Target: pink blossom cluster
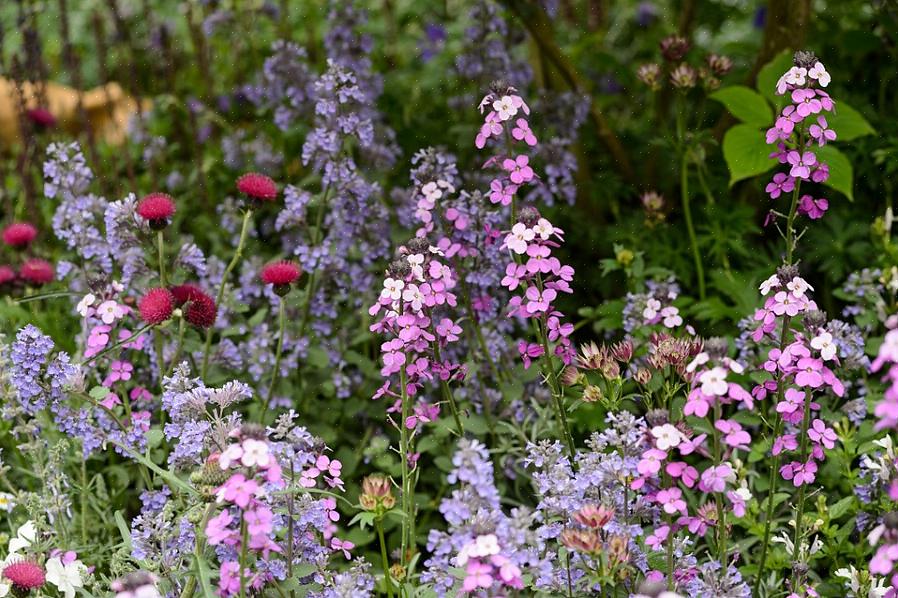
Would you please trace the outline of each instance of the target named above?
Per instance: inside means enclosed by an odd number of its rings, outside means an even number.
[[[898,428],[898,326],[898,319],[892,318],[887,322],[893,326],[886,334],[880,347],[876,358],[871,365],[871,371],[878,372],[888,363],[889,368],[882,377],[889,385],[884,394],[883,400],[878,403],[875,408],[875,414],[878,419],[876,430]]]
[[[495,589],[501,593],[502,588],[507,588],[519,590],[523,589],[522,570],[508,558],[501,553],[501,548],[495,534],[485,534],[479,536],[464,546],[455,558],[455,564],[459,567],[465,567],[465,575],[462,585],[462,590],[467,593]]]
[[[519,290],[520,294],[512,296],[509,302],[509,315],[527,319],[537,319],[547,336],[547,340],[555,345],[554,353],[562,359],[565,364],[570,364],[575,352],[569,338],[573,331],[573,325],[563,320],[563,314],[555,308],[554,303],[560,293],[573,293],[569,283],[573,280],[574,269],[570,266],[562,264],[559,259],[552,255],[552,251],[563,238],[563,231],[541,217],[532,209],[523,209],[521,213],[521,219],[504,238],[503,247],[509,250],[513,259],[507,266],[501,284],[510,291]],[[542,356],[545,350],[541,344],[522,342],[519,348],[525,367],[529,367],[532,359]]]
[[[282,553],[284,549],[274,541],[274,513],[266,500],[269,489],[281,488],[284,484],[281,467],[264,434],[245,434],[238,428],[232,435],[236,441],[232,443],[221,453],[210,457],[209,465],[233,474],[215,491],[216,502],[224,507],[216,516],[209,519],[205,529],[207,541],[212,546],[222,545],[232,548],[235,554],[241,552],[243,540],[240,529],[245,525],[247,543],[246,547],[251,553],[267,559],[272,552]],[[220,564],[219,595],[225,597],[240,593],[242,574],[246,587],[259,591],[269,580],[265,575],[248,567],[242,572],[240,561],[233,559],[224,559]]]
[[[391,388],[390,378],[398,373],[405,376],[405,392],[410,396],[417,396],[426,384],[464,379],[467,368],[442,357],[442,351],[448,344],[459,340],[462,330],[459,324],[445,314],[444,308],[457,307],[457,298],[453,291],[457,283],[456,275],[439,248],[430,245],[422,238],[415,238],[399,250],[399,258],[390,265],[378,300],[369,308],[369,315],[381,317],[369,329],[390,338],[381,344],[383,366],[380,374],[388,379],[372,398],[388,395],[399,401],[400,395]],[[438,414],[438,406],[435,408],[417,410],[414,418],[410,417],[403,425],[412,427],[433,420]]]
[[[830,77],[821,62],[817,61],[809,68],[802,66],[794,66],[778,80],[776,90],[778,95],[788,94],[792,102],[784,107],[773,125],[766,133],[767,144],[776,144],[776,150],[769,155],[788,167],[788,172],[777,172],[765,190],[774,199],[795,191],[802,181],[824,183],[829,177],[829,166],[821,161],[813,150],[814,146],[821,147],[836,139],[836,133],[829,126],[824,113],[834,111],[835,103],[823,89],[830,83]],[[797,204],[797,212],[811,219],[819,219],[828,210],[828,200],[803,193]]]
[[[752,392],[755,399],[762,400],[778,391],[777,380],[783,385],[782,399],[777,402],[775,409],[786,426],[785,431],[774,439],[771,454],[798,453],[803,443],[801,432],[806,413],[808,417],[806,434],[808,447],[805,460],[793,460],[780,467],[781,476],[798,487],[815,481],[819,461],[824,460],[824,450],[833,448],[838,439],[835,432],[819,417],[820,405],[812,400],[813,393],[829,389],[840,398],[844,393],[844,386],[831,368],[839,365],[836,346],[832,335],[821,326],[807,321],[804,334],[794,330],[792,342],[771,347],[762,368],[771,375],[770,379],[755,387]],[[756,312],[755,319],[762,324],[752,335],[758,342],[766,335],[772,335],[777,328],[783,329],[799,314],[811,315],[818,313],[816,304],[810,296],[811,286],[801,278],[790,273],[785,281],[782,275],[775,274],[760,285],[761,295],[767,296],[764,307]]]

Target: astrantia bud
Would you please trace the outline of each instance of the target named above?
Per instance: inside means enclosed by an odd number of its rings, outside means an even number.
[[[54,127],[56,125],[57,121],[56,117],[46,108],[37,107],[26,110],[26,117],[39,129],[45,129]]]
[[[695,87],[697,79],[697,73],[695,69],[686,63],[682,63],[675,69],[671,72],[670,79],[672,84],[679,89],[689,89]]]
[[[288,261],[281,261],[265,265],[260,274],[261,279],[267,284],[271,284],[275,293],[282,297],[289,293],[292,284],[298,279],[301,274],[301,269],[295,263]]]
[[[148,195],[141,199],[137,206],[136,211],[139,216],[148,222],[151,229],[156,230],[160,230],[166,227],[175,212],[175,204],[170,195],[164,193],[156,192]]]
[[[710,54],[707,58],[707,63],[712,73],[718,76],[723,76],[729,73],[733,65],[732,60],[728,57],[715,54]]]
[[[2,577],[12,585],[14,591],[21,595],[27,594],[31,590],[37,589],[43,586],[45,582],[45,576],[43,568],[38,564],[29,560],[15,560],[6,566],[3,570]]]
[[[652,375],[648,369],[644,368],[639,368],[634,375],[634,379],[641,385],[647,385],[651,381]]]
[[[650,63],[639,66],[636,73],[638,79],[653,90],[656,91],[661,88],[661,66],[655,63]]]
[[[164,288],[154,288],[146,293],[139,303],[139,310],[142,320],[148,324],[157,325],[169,319],[172,315],[174,308],[174,299],[171,292]]]
[[[3,242],[8,245],[15,248],[20,249],[27,247],[37,236],[37,229],[31,223],[13,223],[5,228],[2,234]]]
[[[54,267],[47,261],[37,258],[32,258],[23,263],[19,271],[19,277],[26,281],[26,282],[35,286],[40,286],[53,281],[55,274]]]
[[[374,474],[363,479],[362,484],[362,492],[360,496],[360,504],[365,510],[372,511],[385,511],[391,509],[395,504],[395,499],[392,494],[392,490],[390,480],[384,476],[378,474]]]
[[[238,178],[236,185],[239,192],[258,202],[269,202],[275,200],[278,192],[276,184],[270,177],[257,173],[247,173]]]
[[[563,545],[572,550],[589,554],[597,554],[601,553],[603,547],[600,536],[596,530],[588,530],[566,529],[561,534],[560,540]]]
[[[619,361],[626,363],[630,361],[633,355],[633,343],[628,339],[612,345],[611,352],[613,357]]]
[[[560,380],[563,385],[568,387],[576,385],[582,377],[578,369],[574,365],[569,365],[564,368],[561,373]]]
[[[686,54],[690,48],[690,44],[685,38],[677,36],[669,36],[661,40],[659,45],[663,56],[667,61],[674,62],[681,60]]]
[[[605,526],[611,519],[613,515],[613,510],[608,508],[603,505],[597,506],[587,504],[574,514],[573,519],[577,522],[586,527],[595,529],[599,529]]]
[[[600,387],[591,384],[584,387],[583,394],[582,398],[584,402],[590,403],[594,403],[599,401],[603,399],[604,395],[602,392]]]

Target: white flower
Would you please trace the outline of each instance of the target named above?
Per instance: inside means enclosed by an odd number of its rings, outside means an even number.
[[[554,232],[554,227],[548,220],[544,218],[540,218],[536,224],[533,228],[534,233],[544,240],[548,240]]]
[[[680,444],[684,439],[682,433],[674,426],[668,423],[652,428],[651,433],[655,440],[655,444],[658,449],[665,451]]]
[[[123,316],[125,312],[123,308],[116,301],[108,300],[100,304],[97,308],[97,314],[105,324],[112,324],[117,319]]]
[[[806,281],[799,277],[794,277],[786,286],[792,293],[796,297],[802,297],[807,290],[814,290],[812,286],[807,283]]]
[[[242,445],[243,449],[243,454],[241,458],[241,463],[246,467],[251,467],[255,466],[266,467],[270,464],[270,456],[268,444],[266,442],[250,438],[243,441]]]
[[[516,115],[518,110],[511,97],[506,95],[493,102],[492,108],[498,114],[500,121],[506,121]]]
[[[661,310],[660,314],[663,319],[663,325],[668,328],[674,328],[677,326],[682,325],[683,321],[682,317],[678,314],[678,308],[672,306],[668,306]]]
[[[658,314],[661,309],[661,305],[660,301],[654,298],[647,299],[646,306],[642,313],[643,317],[647,320],[651,320],[655,318]]]
[[[478,536],[474,543],[474,548],[470,551],[471,556],[480,557],[489,556],[497,554],[500,552],[497,537],[493,534],[488,534],[484,535]]]
[[[415,311],[419,311],[423,308],[424,296],[417,285],[413,284],[409,284],[407,288],[403,291],[402,296],[403,300],[411,304],[412,309]]]
[[[0,511],[4,511],[9,512],[14,508],[15,504],[14,500],[15,496],[9,493],[4,492],[0,492]]]
[[[221,469],[224,470],[228,469],[232,463],[239,460],[243,454],[243,447],[239,444],[232,444],[220,454],[218,462]]]
[[[821,358],[827,361],[834,359],[836,355],[837,349],[836,345],[834,344],[832,335],[828,331],[823,331],[811,340],[811,347],[819,351]]]
[[[703,351],[696,355],[694,359],[686,366],[686,371],[690,373],[694,371],[698,366],[703,365],[709,361],[709,357],[708,353]]]
[[[18,529],[16,537],[11,539],[9,543],[9,552],[11,555],[19,552],[21,549],[29,547],[36,540],[37,530],[33,521],[29,520]]]
[[[402,291],[405,285],[405,284],[402,280],[390,278],[389,277],[385,279],[383,286],[385,286],[381,292],[381,298],[388,298],[395,301],[400,299],[402,295]]]
[[[769,294],[771,290],[780,286],[780,282],[778,276],[775,274],[768,278],[768,279],[761,283],[759,289],[762,295],[765,296]]]
[[[535,232],[522,223],[516,223],[512,228],[511,232],[505,237],[505,245],[511,250],[520,255],[526,253],[529,241],[533,240],[535,236]]]
[[[831,80],[831,77],[822,63],[818,61],[814,65],[808,72],[807,75],[811,78],[816,80],[821,87],[827,87]]]
[[[91,293],[87,293],[77,305],[76,309],[79,314],[83,317],[88,317],[88,308],[93,305],[96,300],[96,296]]]
[[[429,182],[422,186],[421,191],[429,202],[433,205],[435,201],[436,201],[442,197],[443,193],[442,189],[438,186],[436,182]]]
[[[794,554],[794,545],[791,539],[787,535],[785,531],[778,536],[776,536],[770,541],[783,544],[788,555],[791,556]]]
[[[87,568],[80,560],[76,560],[64,565],[59,557],[53,557],[47,561],[45,565],[46,571],[46,581],[56,586],[60,592],[64,594],[66,598],[74,598],[76,594],[76,589],[83,587],[82,575],[86,572]]]
[[[726,370],[721,367],[715,367],[699,375],[699,381],[701,384],[701,392],[708,396],[724,396],[728,391],[728,386],[726,380]]]

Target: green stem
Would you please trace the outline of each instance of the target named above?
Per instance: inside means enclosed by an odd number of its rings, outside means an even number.
[[[194,556],[197,566],[197,575],[189,577],[179,598],[191,598],[195,590],[200,567],[200,563],[204,558],[205,540],[206,542],[205,531],[206,525],[211,516],[216,503],[210,503],[207,507],[202,520],[195,528],[195,543]]]
[[[216,306],[221,310],[224,293],[229,276],[240,260],[246,240],[250,221],[253,213],[252,209],[247,209],[242,222],[241,231],[237,247],[235,253],[224,272],[222,278],[216,298]],[[213,327],[209,326],[206,336],[201,371],[201,379],[205,380],[206,375],[208,368]]]
[[[795,534],[793,543],[795,552],[794,556],[797,559],[801,558],[801,552],[800,548],[802,540],[804,511],[805,509],[806,489],[809,482],[805,481],[801,486],[799,490],[797,513],[795,521]],[[801,429],[801,438],[800,451],[802,466],[806,465],[808,458],[808,444],[809,442],[808,431],[810,425],[811,403],[811,394],[809,389],[805,394],[804,405],[804,414]],[[792,587],[797,589],[801,577],[798,573],[794,573],[793,578]]]
[[[715,500],[718,519],[717,524],[717,533],[718,559],[722,566],[726,567],[726,513],[723,502],[723,496],[719,496]],[[712,422],[714,459],[717,465],[721,465],[721,445],[720,432]],[[722,418],[722,408],[720,402],[716,400],[714,410],[715,421],[720,421]]]
[[[393,584],[389,568],[389,562],[385,539],[383,531],[382,521],[379,518],[375,523],[379,539],[382,562],[384,573],[385,584],[387,588],[388,597],[393,598]]]
[[[406,421],[409,416],[410,400],[406,389],[407,384],[405,367],[400,368],[401,402],[400,441],[400,449],[402,480],[402,499],[403,511],[406,515],[403,519],[401,564],[406,566],[410,560],[409,552],[412,548],[413,536],[413,491],[409,465],[410,447],[410,433],[406,425]]]
[[[440,378],[440,385],[444,400],[448,402],[454,421],[456,427],[456,431],[459,437],[464,437],[464,429],[459,414],[459,410],[453,394],[449,386],[447,381]],[[434,340],[432,346],[436,362],[442,363],[438,341]]]
[[[787,218],[786,263],[792,265],[793,253],[795,247],[794,230],[794,221],[797,210],[799,194],[801,183],[801,179],[796,179],[789,213]]]
[[[704,300],[706,295],[705,288],[705,279],[704,270],[692,217],[688,186],[688,160],[686,152],[684,150],[681,160],[681,200],[692,252],[698,280],[700,300]]]
[[[179,321],[177,342],[174,355],[165,374],[170,374],[177,365],[183,348],[183,341],[186,327],[185,320],[182,316]]]
[[[81,470],[81,486],[82,484],[80,500],[81,518],[81,538],[83,546],[87,544],[87,518],[88,488],[86,462],[86,458],[84,457],[82,451]]]
[[[285,308],[286,302],[285,297],[280,297],[279,302],[279,334],[273,370],[263,406],[263,409],[260,418],[264,421],[266,417],[273,394],[275,386],[279,376],[279,370],[282,354],[285,333],[286,321],[286,315]]]
[[[165,269],[164,250],[164,238],[162,230],[157,230],[157,243],[159,267],[161,286],[166,287],[167,285]]]
[[[240,598],[246,598],[246,575],[248,552],[248,533],[246,521],[241,512],[241,548],[239,557],[240,577]]]
[[[544,353],[541,359],[543,372],[549,384],[559,421],[562,428],[563,439],[566,445],[570,459],[572,468],[576,468],[575,453],[574,443],[567,419],[564,403],[563,390],[559,382],[552,362],[552,358],[548,341],[542,321],[540,320],[538,328],[539,339],[542,345]]]

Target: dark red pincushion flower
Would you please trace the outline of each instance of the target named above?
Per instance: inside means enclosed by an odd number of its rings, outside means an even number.
[[[238,178],[237,183],[237,190],[253,199],[261,201],[272,201],[276,198],[278,193],[276,184],[270,177],[257,173],[247,173]]]
[[[27,560],[19,560],[11,563],[4,568],[2,575],[5,579],[9,580],[14,587],[26,591],[39,588],[45,584],[45,576],[43,568],[37,563]]]
[[[55,126],[57,122],[56,118],[48,109],[39,107],[26,110],[26,115],[31,122],[41,128],[49,128]]]
[[[298,265],[289,261],[280,261],[266,265],[261,271],[260,277],[266,284],[279,285],[290,285],[299,278],[301,271]]]
[[[153,288],[145,294],[139,303],[139,312],[144,322],[155,325],[160,324],[170,318],[174,309],[174,299],[171,292],[167,289],[163,288]]]
[[[37,229],[31,223],[13,223],[5,228],[2,234],[3,242],[8,245],[19,248],[27,247],[37,236]]]
[[[189,283],[172,287],[171,292],[175,299],[177,305],[182,307],[184,319],[192,325],[201,328],[208,328],[214,324],[217,316],[217,307],[214,299],[197,286]]]
[[[4,285],[13,282],[16,278],[16,274],[12,267],[4,265],[0,266],[0,285]]]
[[[175,214],[175,204],[170,195],[164,193],[156,192],[148,195],[141,199],[136,209],[138,215],[148,221],[151,227],[156,229],[161,228],[167,225],[169,220]]]
[[[201,288],[194,284],[190,283],[184,283],[184,284],[172,286],[169,290],[170,290],[174,298],[176,307],[180,307],[195,296],[204,294]]]
[[[54,267],[47,261],[37,258],[33,258],[24,262],[20,268],[19,272],[19,276],[26,281],[34,285],[39,286],[53,281],[55,273]]]

